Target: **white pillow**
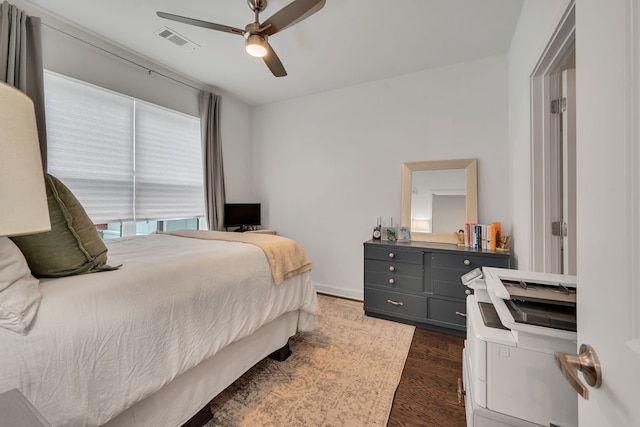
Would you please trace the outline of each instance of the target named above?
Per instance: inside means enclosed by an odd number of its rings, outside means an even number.
[[[40,282],[32,276],[24,256],[16,245],[8,237],[0,237],[0,327],[8,329],[22,334],[26,333],[37,312],[41,298],[41,293],[38,286]]]

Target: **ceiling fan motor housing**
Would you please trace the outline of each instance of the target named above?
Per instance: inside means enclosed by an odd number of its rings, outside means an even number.
[[[259,23],[258,22],[254,22],[246,25],[245,30],[246,33],[249,34],[256,34],[260,33],[261,27]]]

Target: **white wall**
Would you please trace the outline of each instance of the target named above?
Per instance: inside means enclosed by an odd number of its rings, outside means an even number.
[[[520,17],[508,54],[509,146],[508,171],[509,183],[509,191],[511,195],[511,217],[513,224],[511,230],[507,229],[512,236],[512,248],[515,263],[512,267],[527,270],[532,266],[531,191],[531,103],[530,78],[533,71],[569,3],[569,0],[525,0]]]
[[[513,239],[513,252],[520,268],[529,268],[531,253],[530,138],[529,77],[569,0],[526,0],[508,55],[448,66],[251,109],[231,95],[222,93],[222,132],[227,198],[229,202],[258,201],[263,203],[264,225],[300,241],[307,250],[314,264],[313,277],[321,290],[361,299],[363,292],[362,242],[369,239],[377,215],[399,219],[401,204],[400,187],[402,162],[476,157],[479,161],[479,222],[500,221]],[[22,0],[13,0],[15,5],[43,19],[44,62],[45,68],[197,116],[197,91],[122,60],[49,27],[55,27],[133,61],[199,88],[203,86],[117,46],[110,44],[47,14]]]
[[[479,222],[500,221],[510,229],[509,211],[507,136],[507,61],[505,55],[430,70],[254,108],[252,124],[253,165],[254,169],[253,184],[257,200],[263,202],[263,223],[280,234],[298,240],[306,249],[314,267],[313,277],[319,290],[353,298],[363,298],[363,242],[369,239],[377,216],[399,220],[401,211],[401,166],[403,162],[468,158],[478,158]]]
[[[221,128],[225,166],[225,181],[227,185],[227,196],[230,200],[251,198],[251,177],[249,164],[250,146],[250,133],[249,119],[251,115],[250,107],[231,96],[162,67],[121,47],[105,41],[67,23],[22,0],[15,0],[11,2],[31,15],[40,17],[42,21],[43,58],[44,68],[146,101],[198,117],[198,93],[200,88],[222,95]],[[158,73],[148,73],[148,69],[156,70]],[[187,83],[188,87],[172,79]],[[170,77],[171,79],[162,76],[158,72]],[[145,68],[132,64],[142,64]]]

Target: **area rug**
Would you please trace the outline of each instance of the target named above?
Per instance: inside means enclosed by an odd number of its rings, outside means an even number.
[[[316,331],[296,334],[289,343],[294,354],[281,363],[267,358],[255,366],[211,402],[211,407],[214,417],[205,427],[242,427],[271,426],[275,427],[386,426],[396,389],[400,380],[415,328],[411,326],[364,316],[362,303],[354,301],[319,295],[319,327]]]

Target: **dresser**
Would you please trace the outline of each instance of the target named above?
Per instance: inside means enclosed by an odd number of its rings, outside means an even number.
[[[364,245],[364,309],[366,315],[412,324],[421,327],[464,336],[466,329],[466,288],[461,281],[461,276],[475,268],[488,267],[510,268],[510,253],[486,251],[459,247],[453,244],[418,242],[403,243],[384,241],[366,241]]]

